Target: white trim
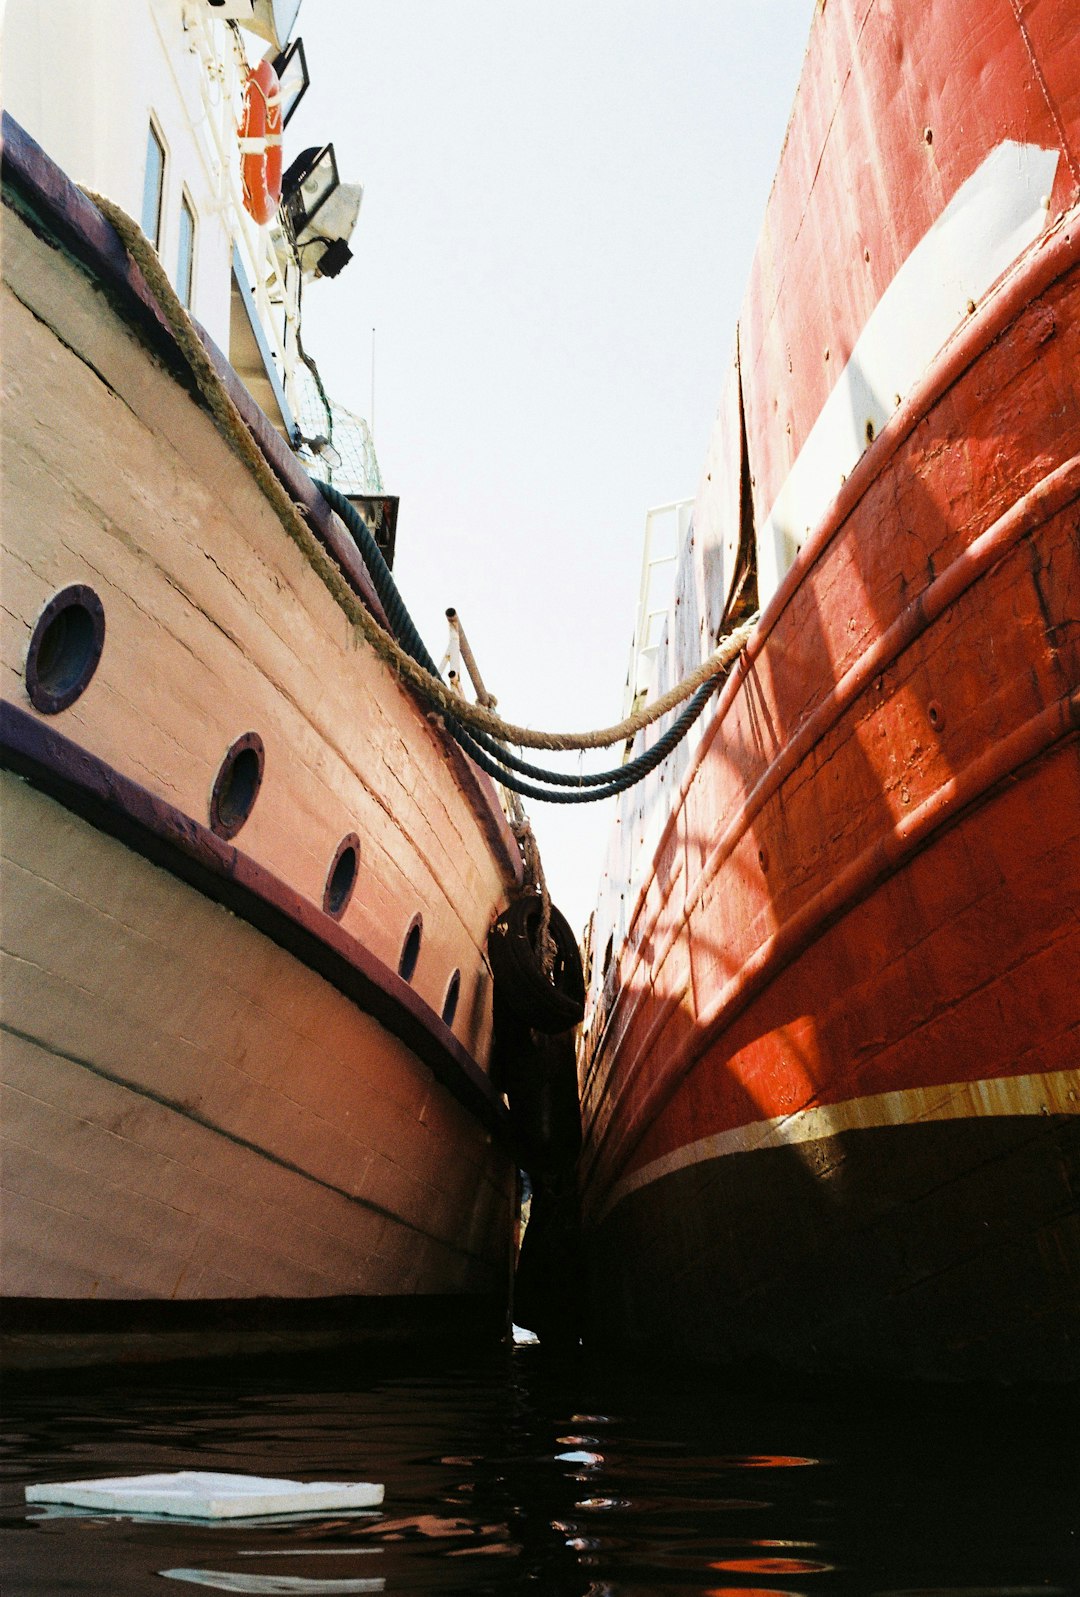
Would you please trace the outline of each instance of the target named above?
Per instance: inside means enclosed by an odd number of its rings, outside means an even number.
[[[1066,1070],[956,1083],[927,1088],[911,1088],[805,1108],[786,1115],[747,1124],[688,1144],[647,1164],[621,1179],[610,1191],[592,1223],[599,1224],[625,1197],[676,1171],[725,1156],[816,1141],[847,1131],[949,1120],[1028,1115],[1080,1115],[1080,1072]]]
[[[848,474],[952,333],[1005,270],[1044,229],[1060,151],[1006,141],[996,147],[956,194],[901,266],[870,315],[841,374],[815,421],[758,535],[759,594],[764,607],[810,534],[819,524]]]

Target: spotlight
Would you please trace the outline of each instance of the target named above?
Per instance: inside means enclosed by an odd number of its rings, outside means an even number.
[[[299,36],[274,60],[273,67],[280,84],[283,126],[287,125],[300,100],[310,84],[302,40]]]
[[[335,277],[352,256],[348,241],[357,223],[363,192],[361,185],[340,183],[332,143],[320,149],[312,147],[299,154],[282,179],[282,206],[304,275]]]
[[[219,17],[237,22],[271,44],[278,52],[282,51],[295,23],[301,0],[207,0],[210,9]]]

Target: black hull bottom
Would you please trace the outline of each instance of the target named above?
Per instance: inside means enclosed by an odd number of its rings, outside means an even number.
[[[625,1347],[724,1365],[758,1361],[813,1372],[943,1381],[968,1380],[1011,1383],[1080,1381],[1080,1116],[1022,1116],[933,1122],[847,1132],[818,1141],[721,1157],[667,1175],[627,1197],[585,1238],[590,1262],[591,1334]]]
[[[505,1302],[479,1296],[404,1296],[375,1298],[191,1300],[187,1301],[11,1299],[4,1302],[0,1332],[0,1364],[9,1369],[61,1368],[293,1353],[360,1346],[394,1348],[433,1345],[446,1350],[498,1343],[507,1332]]]

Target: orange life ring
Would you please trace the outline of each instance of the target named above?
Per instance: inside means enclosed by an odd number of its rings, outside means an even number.
[[[282,187],[282,116],[280,83],[273,66],[266,59],[249,71],[245,85],[242,117],[238,131],[240,149],[244,207],[261,226],[272,220],[280,203]]]

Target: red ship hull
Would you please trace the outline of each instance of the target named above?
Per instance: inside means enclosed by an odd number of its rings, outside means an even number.
[[[1076,1379],[1080,1374],[1080,192],[1080,41],[1067,4],[982,3],[977,12],[936,5],[900,28],[889,7],[851,0],[818,16],[739,331],[738,356],[697,504],[671,627],[671,673],[688,664],[686,615],[708,642],[724,606],[706,552],[726,517],[754,533],[763,618],[686,770],[646,863],[607,884],[632,903],[597,987],[583,1061],[585,1218],[598,1325],[608,1334],[717,1359],[762,1355],[793,1365],[935,1378]],[[958,236],[985,276],[936,343],[934,295]],[[978,232],[1025,162],[1046,191]],[[647,836],[655,790],[621,824]],[[932,355],[904,382],[923,337]]]

